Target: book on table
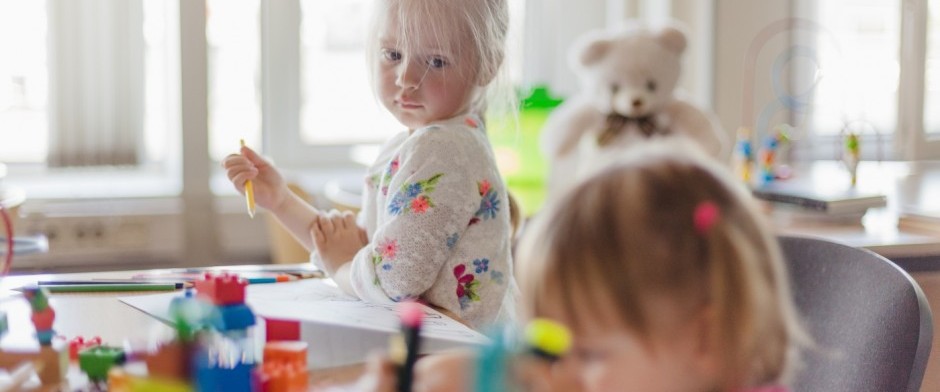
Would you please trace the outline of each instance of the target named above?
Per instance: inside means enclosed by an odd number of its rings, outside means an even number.
[[[924,209],[913,206],[904,206],[899,209],[898,216],[898,228],[905,230],[926,231],[936,233],[940,233],[940,208],[936,209]]]
[[[800,207],[800,209],[833,215],[843,215],[862,214],[870,208],[879,208],[887,205],[887,199],[884,194],[862,191],[852,187],[845,187],[835,188],[823,186],[815,186],[811,183],[789,182],[780,181],[752,188],[752,194],[757,198],[777,204]]]

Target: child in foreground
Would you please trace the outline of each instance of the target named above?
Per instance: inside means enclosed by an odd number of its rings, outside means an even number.
[[[718,166],[692,152],[679,156],[667,147],[647,146],[629,159],[609,165],[573,189],[540,216],[524,237],[519,255],[520,286],[528,317],[550,318],[568,326],[573,332],[573,350],[557,363],[520,376],[527,390],[680,392],[733,391],[787,391],[785,385],[799,347],[809,342],[798,323],[779,246],[745,190]],[[414,380],[422,391],[473,390],[474,354],[436,354],[420,360]],[[373,360],[361,386],[384,391],[391,377],[381,361]]]

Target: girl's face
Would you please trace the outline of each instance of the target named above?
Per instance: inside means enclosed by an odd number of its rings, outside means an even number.
[[[382,24],[379,28],[379,53],[375,54],[378,63],[376,67],[377,92],[382,103],[402,124],[413,130],[440,120],[445,120],[468,112],[471,103],[478,92],[476,58],[466,53],[473,53],[466,41],[452,43],[462,55],[446,51],[438,46],[439,37],[419,37],[411,49],[406,51],[400,44],[397,10],[383,7]]]
[[[616,391],[677,392],[706,390],[705,386],[714,383],[714,377],[708,377],[702,349],[700,324],[694,322],[674,324],[660,324],[665,321],[678,321],[665,308],[662,314],[654,315],[651,325],[654,334],[646,340],[629,329],[602,317],[591,318],[579,315],[579,328],[573,331],[573,343],[570,353],[558,363],[553,374],[559,378],[558,383],[578,384],[586,391]],[[543,315],[571,326],[571,317],[547,308],[549,314]]]

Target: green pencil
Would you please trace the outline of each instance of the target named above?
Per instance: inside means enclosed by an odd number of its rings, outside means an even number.
[[[126,283],[102,284],[99,283],[95,284],[66,284],[40,285],[51,293],[86,292],[123,292],[146,291],[169,291],[176,290],[179,286],[175,283]]]

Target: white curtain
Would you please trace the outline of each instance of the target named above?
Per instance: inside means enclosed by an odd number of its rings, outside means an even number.
[[[49,10],[50,134],[47,164],[55,167],[109,165],[136,165],[140,156],[144,108],[144,49],[142,0],[48,0]]]
[[[711,107],[712,89],[713,11],[714,0],[555,0],[527,0],[526,7],[524,68],[522,84],[527,87],[538,85],[548,85],[557,96],[566,97],[580,90],[577,79],[568,64],[569,48],[579,36],[591,30],[617,25],[628,19],[642,19],[655,25],[669,19],[675,19],[685,23],[689,30],[690,52],[686,54],[683,69],[682,88],[692,95],[698,103]]]

